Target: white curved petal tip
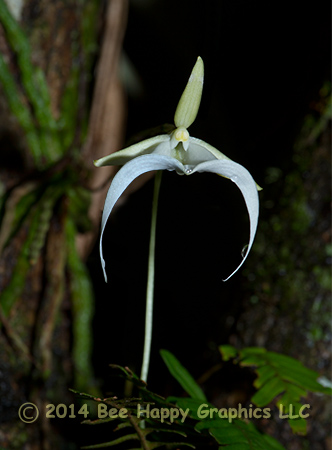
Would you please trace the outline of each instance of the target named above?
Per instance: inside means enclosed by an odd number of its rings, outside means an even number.
[[[107,279],[106,268],[105,259],[104,261],[103,257],[101,257],[101,261],[104,277],[105,281],[107,284]]]
[[[144,173],[157,170],[175,170],[183,172],[185,171],[184,166],[176,159],[164,155],[152,154],[139,156],[125,164],[117,173],[113,179],[107,194],[104,207],[102,218],[100,240],[99,244],[100,258],[105,280],[107,283],[107,277],[105,267],[105,261],[103,255],[102,241],[107,221],[115,204],[124,191],[133,180]]]
[[[245,261],[249,253],[253,243],[257,228],[259,213],[259,201],[256,183],[249,172],[241,165],[230,160],[216,160],[212,161],[208,161],[197,165],[193,172],[210,172],[218,174],[228,178],[235,183],[240,190],[245,200],[250,222],[250,237],[248,247],[243,259],[236,269],[225,279],[222,281],[226,281],[230,278],[239,270]]]

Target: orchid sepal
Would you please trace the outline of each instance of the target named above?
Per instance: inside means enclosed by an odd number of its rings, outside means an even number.
[[[187,128],[195,121],[199,108],[201,100],[203,86],[204,76],[204,66],[202,58],[198,57],[195,65],[192,71],[187,84],[180,99],[175,113],[174,120],[176,127],[182,127]]]
[[[132,145],[122,150],[118,151],[94,161],[94,166],[99,167],[110,165],[123,165],[135,158],[139,156],[152,152],[154,148],[164,142],[168,142],[170,139],[168,134],[161,135],[155,136]]]

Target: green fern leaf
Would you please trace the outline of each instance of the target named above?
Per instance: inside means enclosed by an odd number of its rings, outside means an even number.
[[[199,431],[204,429],[208,429],[209,433],[215,438],[218,443],[224,446],[225,450],[285,450],[283,446],[271,437],[260,433],[251,422],[247,423],[236,419],[231,424],[228,420],[220,419],[215,420],[205,420],[199,423],[195,428]]]
[[[181,364],[173,354],[166,350],[161,350],[160,353],[168,369],[172,375],[179,383],[186,392],[193,398],[201,400],[206,402],[206,397],[203,391],[190,374]]]
[[[298,361],[288,356],[268,351],[263,348],[251,347],[238,351],[233,347],[228,345],[219,347],[224,362],[228,360],[232,357],[236,357],[236,361],[242,366],[255,366],[257,377],[254,383],[257,391],[252,398],[251,401],[260,407],[268,405],[273,399],[282,394],[282,397],[278,399],[277,404],[280,408],[281,404],[285,414],[292,413],[288,421],[292,429],[295,433],[302,434],[306,434],[306,419],[297,415],[302,406],[300,399],[306,396],[308,391],[328,394],[332,393],[331,388],[322,386],[317,380],[319,376],[318,373],[305,367]]]

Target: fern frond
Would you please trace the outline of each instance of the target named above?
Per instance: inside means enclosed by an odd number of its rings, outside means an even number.
[[[314,392],[332,395],[332,391],[330,387],[325,387],[317,381],[319,374],[312,370],[305,367],[302,363],[295,359],[288,356],[273,352],[268,351],[263,348],[254,347],[250,347],[238,350],[229,345],[220,346],[220,350],[223,360],[226,361],[235,358],[233,362],[238,363],[242,366],[254,366],[257,377],[253,384],[257,391],[250,400],[259,407],[263,407],[267,405],[277,397],[280,396],[276,403],[285,415],[289,415],[288,421],[292,429],[295,433],[302,434],[306,434],[306,419],[299,414],[303,406],[299,400],[306,397],[308,392]]]

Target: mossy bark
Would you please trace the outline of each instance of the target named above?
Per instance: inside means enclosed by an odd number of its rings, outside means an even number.
[[[331,368],[330,343],[331,229],[330,205],[331,161],[330,145],[331,139],[331,107],[329,99],[329,87],[327,83],[321,90],[319,98],[313,102],[295,144],[291,164],[284,171],[272,167],[267,170],[262,200],[261,218],[252,257],[255,258],[251,272],[246,268],[247,280],[245,294],[244,311],[237,322],[236,331],[229,340],[238,347],[249,346],[257,346],[288,355],[298,359],[306,366],[329,378]],[[324,450],[330,447],[329,429],[330,417],[328,396],[311,395],[308,401],[313,419],[308,422],[308,437],[303,439],[293,435],[285,422],[283,428],[274,420],[268,423],[268,432],[289,443],[289,448]]]
[[[98,55],[97,37],[106,27],[101,19],[105,13],[101,3],[77,0],[52,2],[28,0],[22,3],[0,0],[0,124],[0,142],[2,150],[2,162],[0,170],[1,205],[0,264],[0,380],[0,414],[1,420],[0,447],[15,449],[75,448],[75,435],[63,436],[73,425],[66,421],[55,422],[46,418],[47,404],[71,404],[74,400],[68,388],[88,389],[91,385],[93,374],[91,366],[91,323],[93,311],[93,295],[88,273],[79,255],[76,238],[88,231],[96,237],[96,229],[92,229],[88,216],[91,194],[92,157],[87,162],[82,156],[87,133],[91,133],[88,123],[93,64]],[[20,405],[32,401],[39,409],[39,418],[32,424],[25,423],[17,417]],[[125,8],[121,9],[118,36],[112,36],[118,50],[110,62],[115,74],[124,26]],[[112,76],[112,90],[107,95],[116,98],[118,111],[123,101],[115,92],[120,88]],[[113,131],[113,146],[118,146],[122,131]],[[110,4],[115,15],[114,6],[119,2],[113,0]],[[120,113],[118,124],[124,119]],[[36,414],[30,410],[28,416]]]

